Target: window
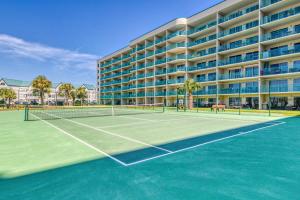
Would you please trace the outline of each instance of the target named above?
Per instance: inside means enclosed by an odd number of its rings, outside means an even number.
[[[253,77],[258,75],[258,70],[259,72],[258,67],[249,67],[245,69],[245,77]]]

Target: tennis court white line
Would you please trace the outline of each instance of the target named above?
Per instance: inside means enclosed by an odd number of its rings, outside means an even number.
[[[209,144],[221,141],[232,138],[248,134],[248,133],[252,133],[252,132],[268,128],[275,126],[277,126],[285,123],[287,122],[283,122],[275,124],[274,124],[267,126],[251,130],[252,131],[242,132],[238,133],[238,134],[222,138],[218,139],[203,143],[189,147],[185,148],[179,150],[164,154],[157,156],[156,156],[149,158],[134,162],[126,164],[128,165],[126,166],[130,166],[142,163],[148,161],[163,157],[177,153],[179,153],[188,150],[192,149]]]
[[[269,120],[264,121],[256,120],[249,120],[239,119],[221,118],[210,116],[200,116],[190,115],[188,112],[186,115],[182,115],[175,113],[163,113],[166,115],[175,116],[173,115],[178,116],[187,116],[191,118],[203,118],[208,119],[206,118],[218,120],[236,121],[255,122],[266,123],[274,121],[275,120],[271,120],[267,121]],[[199,111],[199,114],[211,115],[210,114],[204,113],[200,113]],[[276,122],[280,122],[282,121],[277,121],[276,119]],[[183,120],[187,118],[182,118]],[[195,114],[197,114],[196,112]]]
[[[127,166],[127,164],[123,162],[120,160],[119,160],[105,152],[84,141],[78,138],[64,130],[44,120],[38,117],[33,114],[32,114],[34,117],[40,120],[50,126],[61,132],[70,137],[81,143],[90,148],[106,156],[120,164],[124,166]]]
[[[49,115],[53,117],[61,119],[72,122],[73,123],[90,128],[107,134],[112,135],[116,137],[118,137],[129,141],[141,144],[154,148],[158,149],[162,151],[169,152],[173,152],[166,149],[158,147],[154,145],[149,144],[135,139],[124,136],[108,131],[98,128],[82,123],[74,121],[69,119],[63,118],[50,114],[43,112],[41,112],[47,115]]]

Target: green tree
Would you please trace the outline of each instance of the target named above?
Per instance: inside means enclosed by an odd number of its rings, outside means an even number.
[[[40,75],[39,75],[32,81],[33,93],[38,94],[39,97],[42,105],[44,104],[44,100],[45,94],[49,94],[52,86],[52,82],[45,77],[46,76]]]
[[[4,99],[4,100],[7,104],[7,108],[9,108],[11,104],[11,102],[12,100],[17,98],[16,94],[14,90],[5,88],[1,88],[0,91],[0,98]]]
[[[59,90],[59,94],[64,97],[65,97],[65,105],[68,105],[69,103],[69,99],[73,98],[72,97],[72,91],[74,90],[74,86],[70,83],[65,83],[61,85],[60,84]]]
[[[84,101],[87,97],[87,92],[85,88],[84,87],[80,87],[76,90],[77,98],[81,100],[81,104],[82,106]]]
[[[200,84],[196,82],[194,81],[196,80],[189,78],[191,79],[187,79],[184,83],[183,87],[186,92],[188,96],[188,108],[191,109],[193,108],[193,92],[202,88]]]

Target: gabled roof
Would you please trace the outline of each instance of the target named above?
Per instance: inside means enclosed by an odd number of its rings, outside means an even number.
[[[61,83],[52,83],[52,87],[53,89],[57,88],[60,84],[63,84]]]
[[[94,90],[95,88],[95,86],[90,84],[83,84],[84,87],[89,90]]]
[[[32,84],[31,83],[30,81],[25,81],[13,79],[2,78],[1,80],[2,80],[9,86],[24,87],[28,87]]]

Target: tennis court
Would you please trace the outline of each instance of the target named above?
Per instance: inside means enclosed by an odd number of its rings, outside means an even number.
[[[25,113],[17,112],[12,112],[6,115],[6,120],[4,113],[0,113],[0,118],[7,123],[3,124],[5,134],[1,136],[7,143],[1,150],[9,155],[3,155],[1,160],[9,162],[0,168],[0,185],[3,189],[5,200],[13,195],[19,199],[38,199],[55,191],[57,195],[52,199],[58,199],[63,195],[69,195],[67,199],[92,199],[96,196],[106,199],[138,199],[144,196],[153,199],[173,199],[179,195],[184,199],[195,199],[193,195],[202,195],[204,199],[213,198],[231,199],[232,196],[260,199],[267,199],[275,195],[286,195],[293,198],[296,190],[300,185],[296,180],[299,176],[291,173],[300,172],[299,147],[300,136],[297,126],[300,118],[271,117],[256,115],[240,115],[197,113],[168,111],[158,106],[140,108],[136,107],[108,107],[86,108],[50,109],[40,108],[29,110],[25,117],[29,121],[20,121]],[[259,187],[267,187],[263,184],[269,184],[270,188],[265,191],[258,191]],[[26,193],[20,193],[14,186],[20,187]],[[218,191],[213,192],[213,188],[223,188],[224,191]],[[72,187],[72,193],[66,193],[68,186]],[[249,191],[245,190],[247,185],[253,188]],[[14,158],[8,157],[11,152],[15,154]],[[17,127],[9,120],[18,123]],[[128,193],[123,190],[132,188]],[[261,175],[261,180],[254,177]],[[184,194],[179,191],[190,191]],[[110,186],[104,190],[106,184]],[[283,186],[278,188],[278,184]],[[59,190],[62,186],[63,191]]]

